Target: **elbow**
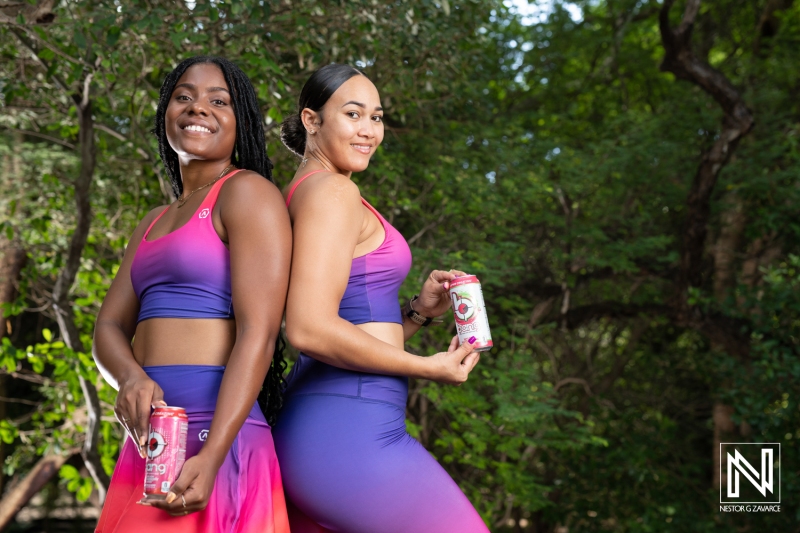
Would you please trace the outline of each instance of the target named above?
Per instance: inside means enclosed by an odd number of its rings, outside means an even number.
[[[285,327],[286,336],[290,344],[295,348],[302,352],[314,351],[312,347],[314,336],[307,326],[300,321],[292,320],[291,321],[287,319]]]
[[[302,312],[305,310],[287,306],[285,329],[286,336],[289,342],[292,346],[300,351],[308,353],[324,353],[323,347],[325,339],[329,337],[330,328],[326,327],[337,321],[320,313],[313,313]]]

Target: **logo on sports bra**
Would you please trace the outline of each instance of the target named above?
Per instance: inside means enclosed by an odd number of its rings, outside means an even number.
[[[199,218],[202,219],[206,218],[208,217],[210,213],[210,209],[208,208],[204,208],[199,214]]]

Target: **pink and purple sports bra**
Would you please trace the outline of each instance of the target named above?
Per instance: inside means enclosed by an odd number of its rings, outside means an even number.
[[[151,241],[147,239],[153,226],[166,212],[168,208],[164,209],[148,227],[139,245],[131,266],[130,274],[133,287],[140,304],[138,322],[152,318],[233,318],[229,250],[219,237],[213,225],[211,215],[221,188],[226,181],[241,170],[237,169],[220,179],[211,188],[206,197],[188,222],[176,230]]]
[[[355,325],[370,322],[390,322],[402,324],[402,313],[399,303],[398,292],[410,269],[412,260],[410,248],[401,234],[393,227],[362,197],[361,202],[381,221],[385,235],[384,241],[378,248],[362,256],[353,259],[347,286],[339,307],[339,316]],[[291,188],[286,200],[287,208],[298,185],[308,177],[324,170],[317,170],[302,177]]]

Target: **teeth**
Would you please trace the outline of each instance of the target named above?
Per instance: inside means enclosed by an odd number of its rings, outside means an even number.
[[[183,128],[186,130],[191,131],[204,132],[211,133],[211,130],[205,127],[196,125],[190,125]]]

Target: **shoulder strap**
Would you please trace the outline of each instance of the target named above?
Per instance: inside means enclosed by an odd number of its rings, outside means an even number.
[[[155,223],[166,213],[169,208],[169,206],[167,206],[149,225],[142,239],[146,241],[147,237]]]
[[[220,191],[222,186],[227,180],[245,169],[235,169],[220,179],[214,184],[204,200],[201,205],[201,207],[213,207],[216,203]]]
[[[287,208],[289,205],[292,197],[297,187],[307,178],[313,174],[326,171],[327,170],[322,169],[316,170],[309,173],[299,179],[295,183],[291,188],[287,196],[286,202]]]

